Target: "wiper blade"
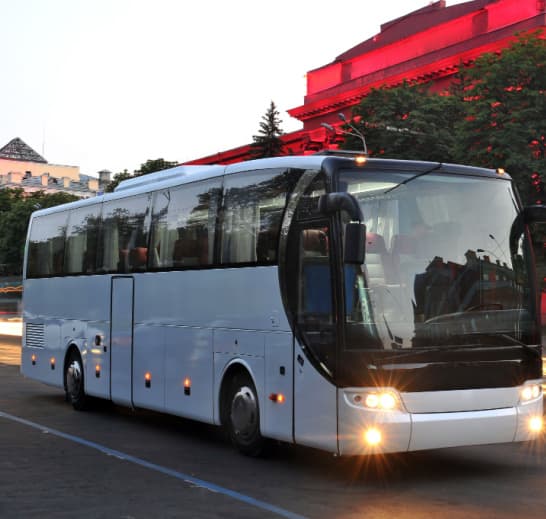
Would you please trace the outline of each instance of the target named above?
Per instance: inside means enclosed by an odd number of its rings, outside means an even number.
[[[436,166],[428,170],[419,173],[413,176],[406,179],[398,184],[397,184],[391,188],[387,189],[383,194],[387,194],[401,186],[410,182],[418,178],[428,174],[439,169],[443,166],[443,163],[438,163]]]
[[[445,345],[447,346],[433,347],[429,348],[425,347],[421,348],[412,348],[408,351],[404,351],[398,350],[400,353],[387,357],[381,358],[380,361],[375,363],[380,367],[387,361],[396,360],[417,355],[457,350],[473,349],[477,345]]]
[[[490,345],[479,344],[474,343],[472,344],[454,344],[442,346],[418,348],[413,348],[409,351],[405,351],[391,356],[379,359],[376,364],[379,368],[387,362],[392,360],[396,360],[417,355],[435,353],[448,351],[465,350],[474,349],[478,347],[490,347]],[[471,332],[460,335],[463,337],[471,337],[484,336],[496,338],[500,337],[507,340],[512,344],[520,347],[527,352],[541,359],[541,353],[531,346],[505,333]]]
[[[496,338],[496,337],[500,337],[510,341],[512,345],[513,344],[519,346],[526,351],[540,358],[541,358],[541,353],[531,346],[505,333],[481,332],[471,332],[464,335],[477,336],[484,336]]]

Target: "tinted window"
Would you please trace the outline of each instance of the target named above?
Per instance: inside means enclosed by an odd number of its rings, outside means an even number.
[[[100,218],[100,212],[101,206],[98,204],[93,206],[84,207],[71,211],[69,215],[66,239],[65,264],[64,268],[65,274],[77,274],[94,273],[96,268],[98,231]]]
[[[203,266],[214,264],[214,245],[216,222],[221,184],[221,179],[189,184],[176,188],[155,193],[154,198],[152,224],[152,246],[151,265],[159,269]]]
[[[110,201],[103,204],[103,223],[101,237],[101,244],[99,261],[102,272],[128,272],[145,270],[147,264],[148,252],[149,202],[151,195],[147,194],[119,200]]]
[[[65,236],[67,222],[68,212],[62,212],[39,217],[33,219],[30,237],[28,259],[27,273],[28,277],[34,277],[62,275],[63,271]]]
[[[249,263],[259,263],[272,264],[277,261],[278,242],[281,222],[290,186],[288,170],[265,170],[245,172],[226,176],[224,186],[225,195],[222,225],[221,252],[221,263],[226,264]]]

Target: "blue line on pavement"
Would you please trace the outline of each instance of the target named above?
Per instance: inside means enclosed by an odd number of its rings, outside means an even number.
[[[183,481],[235,499],[244,503],[276,514],[289,519],[305,519],[305,517],[263,501],[255,499],[246,495],[194,477],[190,475],[167,468],[144,460],[114,449],[109,448],[94,442],[89,441],[31,421],[0,411],[0,417],[40,430],[45,433],[52,434],[61,438],[92,448],[110,456],[114,456],[118,458],[172,477]]]

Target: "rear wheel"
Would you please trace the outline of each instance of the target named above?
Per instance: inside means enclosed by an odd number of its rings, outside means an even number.
[[[73,349],[70,353],[65,372],[65,382],[66,398],[76,410],[83,410],[87,408],[88,404],[88,398],[85,393],[84,388],[84,376],[83,365],[80,354],[77,350]]]
[[[224,414],[225,418],[225,425],[233,445],[242,453],[249,456],[259,456],[265,452],[266,442],[262,436],[260,430],[260,422],[259,405],[255,387],[249,375],[245,373],[238,373],[231,379],[226,400],[226,406]]]

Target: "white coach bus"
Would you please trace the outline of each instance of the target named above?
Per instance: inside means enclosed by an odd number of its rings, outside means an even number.
[[[537,287],[528,224],[544,219],[543,207],[522,207],[509,176],[496,171],[446,164],[323,155],[255,160],[226,166],[179,167],[123,181],[113,193],[35,212],[30,221],[25,257],[22,374],[63,389],[75,408],[82,410],[93,396],[125,406],[151,409],[223,426],[240,452],[257,456],[271,439],[319,448],[341,455],[396,452],[443,447],[532,440],[542,429],[541,346]]]

